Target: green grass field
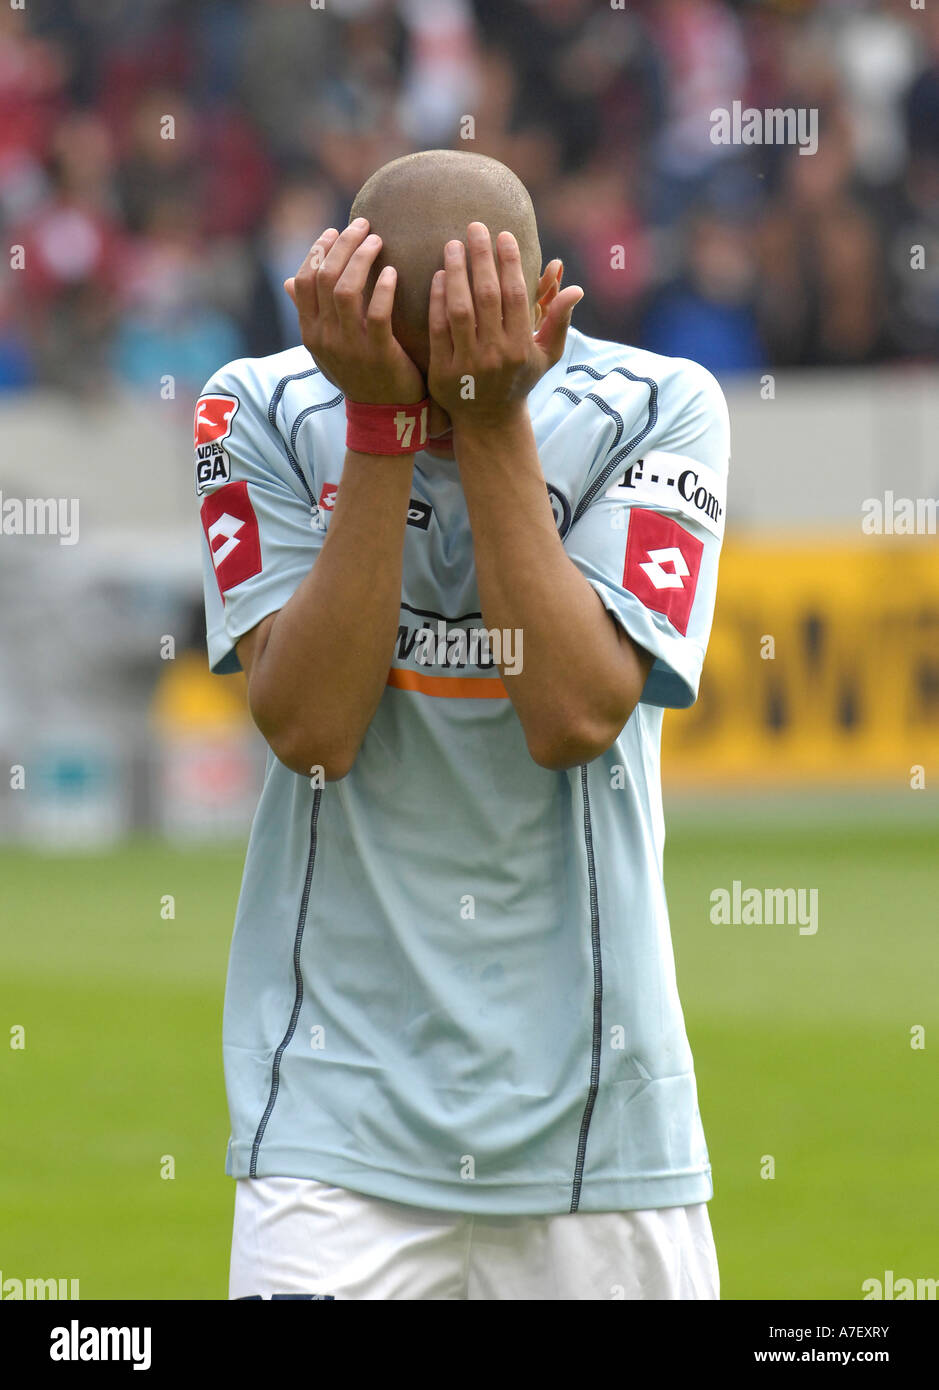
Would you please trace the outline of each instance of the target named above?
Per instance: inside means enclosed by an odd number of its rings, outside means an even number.
[[[892,821],[833,825],[818,817],[808,827],[710,815],[682,815],[670,824],[666,869],[679,978],[715,1179],[711,1212],[726,1298],[859,1298],[866,1277],[939,1277],[935,1166],[939,1143],[936,1071],[937,829]],[[229,935],[240,879],[241,849],[186,851],[143,842],[108,855],[56,858],[5,851],[0,857],[3,892],[1,1036],[18,1024],[26,1029],[24,1050],[3,1046],[0,1187],[0,1270],[3,1278],[78,1277],[82,1298],[225,1298],[233,1186],[222,1170],[228,1129],[220,1055],[221,1010]],[[709,893],[736,880],[748,887],[804,886],[819,889],[819,932],[802,937],[796,926],[714,926],[709,921]],[[913,1026],[926,1026],[925,1050],[909,1046]],[[161,898],[175,897],[175,920],[161,919]],[[165,1154],[175,1161],[175,1179],[160,1178]],[[765,1154],[775,1161],[775,1178],[760,1177]]]

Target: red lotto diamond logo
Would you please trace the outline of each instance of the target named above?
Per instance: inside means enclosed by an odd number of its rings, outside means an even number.
[[[225,485],[205,500],[201,508],[201,519],[213,561],[220,592],[224,596],[227,591],[260,572],[262,567],[258,522],[248,494],[248,483],[242,480]]]
[[[338,489],[338,484],[324,483],[319,500],[319,505],[322,510],[333,510],[335,506],[336,496]]]
[[[636,507],[630,512],[623,581],[623,587],[632,593],[648,608],[665,615],[679,633],[686,635],[693,604],[704,544],[672,520],[654,511]]]

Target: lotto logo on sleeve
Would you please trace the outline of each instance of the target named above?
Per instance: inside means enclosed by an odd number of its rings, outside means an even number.
[[[623,581],[623,586],[648,608],[665,615],[679,633],[686,635],[693,604],[704,544],[669,517],[647,509],[635,507],[630,511]]]
[[[203,502],[201,509],[202,523],[210,550],[221,595],[260,572],[262,568],[259,529],[257,519],[248,494],[247,481],[238,481],[222,487]]]
[[[194,446],[196,457],[196,491],[199,495],[212,483],[227,482],[230,477],[230,458],[222,443],[230,434],[234,417],[240,404],[236,397],[225,395],[202,396],[196,404],[194,420]]]

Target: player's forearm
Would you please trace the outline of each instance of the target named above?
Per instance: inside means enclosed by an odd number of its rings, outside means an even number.
[[[286,605],[275,616],[264,645],[252,664],[248,695],[255,720],[281,761],[301,774],[320,767],[329,781],[344,776],[350,769],[385,688],[400,612],[403,544],[414,457],[366,456],[348,451],[328,534],[316,563]]]
[[[522,631],[522,663],[517,675],[502,669],[506,687],[521,722],[532,755],[543,767],[566,768],[599,756],[614,741],[639,699],[649,662],[609,616],[595,591],[565,554],[547,494],[527,407],[521,408],[498,430],[464,426],[455,430],[454,442],[473,533],[477,579],[483,616],[487,627]]]

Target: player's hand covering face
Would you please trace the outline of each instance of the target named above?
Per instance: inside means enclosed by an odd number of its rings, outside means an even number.
[[[369,221],[358,217],[341,233],[332,227],[323,232],[295,276],[283,284],[298,310],[302,341],[322,371],[351,401],[376,404],[406,404],[423,400],[427,388],[422,374],[393,335],[391,323],[397,276],[394,267],[386,266],[379,275],[367,307],[362,293],[383,241],[377,234],[368,234]]]
[[[465,425],[497,426],[504,422],[546,371],[561,358],[574,306],[584,294],[576,285],[555,294],[537,331],[533,335],[531,312],[518,243],[511,233],[502,231],[497,238],[498,268],[488,227],[473,221],[466,230],[473,289],[469,281],[466,247],[456,239],[445,246],[445,268],[433,277],[429,305],[430,362],[428,372],[428,391],[449,415],[456,430]]]

